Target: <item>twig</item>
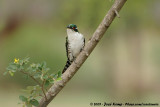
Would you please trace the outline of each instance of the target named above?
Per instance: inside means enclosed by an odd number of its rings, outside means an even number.
[[[47,97],[45,92],[44,87],[45,80],[43,80],[43,84],[42,82],[41,88],[47,102]]]
[[[114,4],[113,5],[106,15],[101,23],[94,33],[92,37],[86,45],[84,49],[78,56],[76,59],[76,63],[80,66],[82,66],[82,65],[85,61],[96,46],[97,44],[103,36],[106,31],[107,30],[114,19],[116,15],[115,14],[115,8],[117,11],[121,11],[120,10],[123,6],[127,0],[115,0]],[[39,102],[39,106],[37,107],[47,107],[47,106],[56,96],[63,88],[66,84],[74,75],[77,71],[78,71],[79,67],[77,67],[75,63],[72,63],[70,66],[65,72],[62,76],[62,80],[56,81],[54,84],[49,90],[46,95],[48,99],[46,102],[46,99],[43,97]],[[87,56],[86,54],[87,52]]]
[[[29,75],[31,79],[32,78],[40,87],[41,85],[41,88],[46,100],[47,100],[47,98],[44,88],[45,79],[42,83],[42,84],[38,81],[31,75],[28,73],[21,70],[20,72],[24,74]]]
[[[54,81],[57,81],[55,80],[57,79],[53,78]]]
[[[118,18],[120,18],[120,16],[117,10],[116,9],[114,10]]]
[[[33,76],[28,73],[21,70],[20,72],[25,74],[29,76],[30,76],[30,78],[34,80],[40,87],[41,85],[42,84],[33,77]]]

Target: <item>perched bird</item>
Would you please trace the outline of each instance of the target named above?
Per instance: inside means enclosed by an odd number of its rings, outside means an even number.
[[[66,45],[67,61],[65,66],[62,72],[63,74],[71,64],[76,58],[82,50],[84,48],[85,44],[85,40],[84,36],[80,33],[79,32],[77,26],[74,24],[69,24],[67,27],[67,33],[66,42],[65,46]]]

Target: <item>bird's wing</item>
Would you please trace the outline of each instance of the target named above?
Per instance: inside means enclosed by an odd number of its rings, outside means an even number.
[[[83,38],[84,40],[83,41],[83,45],[80,51],[80,52],[84,49],[85,45],[85,38]]]
[[[84,41],[83,49],[85,45],[85,37],[83,43]]]
[[[66,50],[67,57],[69,60],[69,56],[67,55],[69,55],[69,51],[68,50],[69,46],[68,37],[66,37],[66,44],[65,42]]]

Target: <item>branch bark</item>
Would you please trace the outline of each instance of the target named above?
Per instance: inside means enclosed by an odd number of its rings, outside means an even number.
[[[47,97],[47,101],[44,97],[40,100],[39,105],[38,107],[47,107],[47,106],[56,96],[63,88],[66,84],[74,75],[82,65],[85,61],[96,46],[97,44],[103,36],[106,31],[109,27],[112,22],[116,16],[117,14],[119,18],[119,14],[118,13],[123,6],[127,0],[115,0],[114,4],[112,6],[106,15],[101,23],[96,30],[91,38],[86,45],[84,49],[78,56],[75,61],[77,63],[72,63],[70,67],[68,68],[62,76],[62,80],[55,82],[53,86],[49,89],[46,95]]]

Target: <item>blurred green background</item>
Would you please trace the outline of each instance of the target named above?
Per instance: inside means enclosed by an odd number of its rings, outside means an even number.
[[[160,103],[160,0],[128,0],[120,13],[121,18],[116,18],[98,45],[81,68],[65,87],[50,104],[48,107],[89,107],[90,102],[135,102],[142,103],[140,102]],[[56,72],[63,69],[66,61],[65,41],[66,33],[66,26],[71,23],[76,24],[79,30],[85,37],[87,42],[113,3],[113,0],[72,0],[0,0],[0,75],[0,107],[21,107],[17,104],[19,101],[18,97],[21,93],[20,89],[24,88],[28,85],[34,85],[33,81],[24,79],[22,74],[17,74],[13,77],[3,75],[9,62],[13,61],[15,57],[21,59],[27,56],[31,57],[30,61],[36,63],[46,61],[50,69],[51,67],[51,72]]]

